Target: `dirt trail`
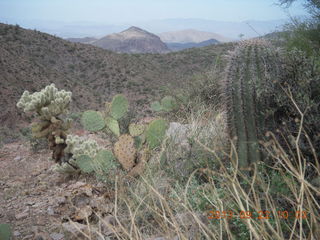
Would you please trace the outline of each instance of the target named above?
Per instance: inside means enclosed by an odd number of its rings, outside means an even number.
[[[70,217],[72,209],[68,203],[66,195],[75,189],[85,185],[86,179],[82,179],[80,183],[78,179],[66,179],[65,175],[54,172],[49,168],[55,163],[49,160],[50,152],[45,150],[38,153],[31,152],[28,144],[20,142],[17,142],[5,145],[0,150],[0,223],[10,223],[13,233],[13,239],[38,239],[49,240],[75,239],[67,237],[63,234],[61,226],[64,219]],[[71,184],[76,187],[70,188]]]

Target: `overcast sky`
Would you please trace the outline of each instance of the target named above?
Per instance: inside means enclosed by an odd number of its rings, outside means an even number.
[[[24,20],[41,20],[69,22],[92,22],[108,24],[120,24],[141,21],[160,19],[177,18],[197,18],[224,21],[266,20],[288,18],[288,14],[276,4],[278,0],[0,0],[0,22],[16,23],[22,24]],[[290,15],[304,15],[306,12],[302,6],[301,1],[297,1],[289,10]]]

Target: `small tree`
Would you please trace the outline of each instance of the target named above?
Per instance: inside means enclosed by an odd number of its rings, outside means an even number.
[[[304,4],[305,7],[311,16],[309,19],[302,21],[296,18],[293,18],[291,23],[286,26],[285,29],[288,32],[284,35],[287,41],[287,45],[289,49],[296,48],[305,52],[308,56],[312,56],[318,58],[320,50],[320,0],[306,0]],[[279,0],[280,4],[288,9],[295,0]]]

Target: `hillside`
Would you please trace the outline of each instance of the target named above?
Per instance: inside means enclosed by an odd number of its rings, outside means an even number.
[[[175,51],[179,51],[190,48],[198,48],[215,44],[217,44],[220,42],[215,39],[211,39],[198,43],[191,42],[187,43],[174,43],[176,42],[170,43],[166,43],[166,44],[170,50]]]
[[[185,30],[168,32],[160,33],[159,35],[162,41],[172,43],[198,43],[212,39],[215,39],[220,42],[227,42],[232,40],[221,35],[215,33],[209,32],[200,31],[192,29],[187,29]]]
[[[166,45],[162,42],[158,36],[136,27],[131,27],[126,30],[119,33],[108,35],[98,40],[91,42],[94,46],[96,46],[113,51],[123,53],[165,53],[170,52]]]
[[[12,25],[0,24],[0,120],[4,127],[15,129],[22,118],[21,113],[16,110],[16,103],[24,90],[37,91],[50,83],[55,83],[58,88],[73,91],[73,111],[85,110],[89,108],[101,108],[106,100],[110,100],[115,93],[124,93],[129,99],[135,103],[135,107],[138,111],[144,108],[144,112],[148,112],[148,104],[156,98],[161,89],[165,86],[181,86],[195,75],[208,71],[213,67],[214,58],[232,47],[232,45],[219,45],[167,54],[118,54],[86,44],[74,43],[38,31],[28,30]]]
[[[71,42],[85,43],[89,44],[97,40],[96,38],[90,37],[85,37],[81,38],[69,38],[65,39]]]

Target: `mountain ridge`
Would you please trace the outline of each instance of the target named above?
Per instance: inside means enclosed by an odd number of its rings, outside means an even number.
[[[133,26],[119,33],[111,34],[90,43],[95,46],[99,47],[113,51],[123,53],[166,53],[170,51],[165,44],[161,41],[160,37],[154,34],[140,28]]]
[[[2,128],[8,128],[12,130],[17,130],[17,125],[24,123],[24,114],[17,110],[16,104],[23,92],[27,89],[31,94],[54,82],[58,88],[73,92],[72,113],[92,109],[101,109],[106,101],[110,101],[113,95],[121,93],[128,97],[140,117],[150,113],[149,103],[160,96],[162,86],[179,87],[195,75],[203,73],[213,68],[213,59],[219,55],[227,49],[231,49],[233,45],[215,45],[198,49],[190,49],[180,52],[164,54],[119,54],[87,44],[75,43],[35,30],[29,30],[16,26],[0,23],[0,103],[0,120],[2,124],[0,128],[0,136]]]
[[[280,29],[278,28],[290,20],[288,19],[278,19],[262,21],[257,20],[237,21],[232,22],[230,21],[222,21],[206,19],[182,18],[162,19],[158,20],[140,21],[132,22],[129,24],[119,23],[107,24],[103,22],[95,22],[89,21],[83,22],[75,21],[71,22],[57,21],[44,21],[40,19],[36,19],[32,20],[28,19],[18,19],[6,18],[2,17],[0,21],[12,24],[18,24],[25,28],[32,29],[36,29],[47,33],[65,38],[71,38],[78,37],[78,38],[90,36],[97,38],[101,38],[107,34],[123,31],[133,25],[157,34],[162,32],[177,31],[188,28],[196,29],[200,31],[213,32],[232,39],[238,39],[239,34],[244,34],[246,39],[260,36],[256,33],[246,24],[247,22],[255,28],[259,34],[263,35]]]
[[[215,44],[219,44],[220,42],[215,39],[211,39],[197,43],[191,42],[184,43],[180,43],[172,42],[173,43],[167,42],[166,44],[170,50],[175,51],[180,51],[185,49],[194,48],[198,48],[207,46]]]
[[[159,36],[161,40],[165,42],[178,43],[189,43],[193,42],[194,43],[198,43],[212,39],[215,39],[220,42],[228,42],[232,40],[223,36],[212,32],[208,32],[200,31],[193,29],[182,29],[184,30],[168,32],[160,33]]]

